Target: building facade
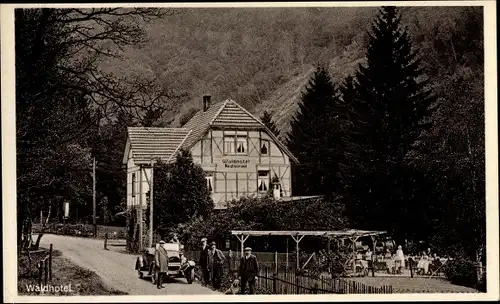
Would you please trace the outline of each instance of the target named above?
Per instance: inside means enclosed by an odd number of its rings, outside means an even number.
[[[216,209],[227,208],[228,202],[246,196],[260,196],[271,193],[278,199],[291,198],[291,164],[298,161],[283,144],[279,141],[261,121],[235,102],[230,100],[211,105],[209,96],[204,96],[202,110],[197,113],[181,128],[128,128],[128,137],[123,162],[127,167],[127,205],[146,205],[147,195],[151,185],[151,163],[157,159],[168,162],[174,161],[176,153],[182,148],[191,151],[194,162],[200,165],[206,173],[206,186],[210,190]],[[152,184],[157,187],[161,185]]]

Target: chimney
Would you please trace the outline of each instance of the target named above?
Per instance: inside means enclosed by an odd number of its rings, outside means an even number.
[[[211,96],[209,95],[204,95],[203,98],[203,112],[206,112],[211,105]]]

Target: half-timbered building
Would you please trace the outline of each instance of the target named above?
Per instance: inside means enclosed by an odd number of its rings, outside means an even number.
[[[197,113],[181,128],[152,128],[132,127],[128,128],[128,136],[123,161],[127,168],[127,205],[146,205],[146,196],[151,186],[151,164],[157,159],[167,162],[174,162],[176,153],[182,148],[191,151],[194,161],[202,167],[206,174],[206,185],[212,194],[216,209],[227,208],[227,202],[246,196],[259,196],[271,193],[278,199],[286,199],[292,196],[291,177],[291,164],[298,161],[286,147],[261,121],[233,100],[228,100],[211,105],[209,96],[204,96],[202,109]],[[155,188],[162,186],[154,184]]]

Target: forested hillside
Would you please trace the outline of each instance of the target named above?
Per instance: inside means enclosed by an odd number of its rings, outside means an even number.
[[[262,109],[271,109],[279,128],[288,131],[290,118],[298,108],[297,103],[304,86],[318,64],[327,66],[334,82],[341,82],[344,77],[352,73],[364,59],[367,31],[377,11],[375,8],[308,8],[190,9],[177,10],[174,15],[147,25],[149,41],[142,47],[127,48],[125,59],[108,62],[105,69],[121,74],[134,74],[147,75],[166,88],[184,95],[163,118],[162,123],[170,123],[173,115],[177,118],[174,125],[179,123],[179,118],[193,108],[199,109],[201,96],[209,92],[215,100],[234,99],[249,110],[259,114]],[[421,49],[424,65],[429,71],[434,86],[441,95],[449,78],[456,77],[462,68],[474,69],[463,57],[477,50],[460,47],[463,40],[472,42],[482,37],[475,37],[472,28],[466,26],[467,18],[464,13],[472,8],[460,7],[402,7],[403,24],[408,25],[415,47]]]

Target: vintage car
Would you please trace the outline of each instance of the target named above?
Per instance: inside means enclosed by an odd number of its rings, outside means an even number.
[[[182,245],[175,243],[165,243],[163,245],[167,252],[168,256],[168,271],[167,276],[175,278],[186,278],[189,285],[194,281],[194,272],[195,262],[186,258],[182,253],[183,247]],[[156,244],[155,248],[146,248],[141,255],[137,259],[135,268],[138,272],[139,277],[142,278],[150,277],[152,282],[156,283],[157,276],[156,274],[155,259],[154,257],[156,249],[159,248],[160,244]]]

